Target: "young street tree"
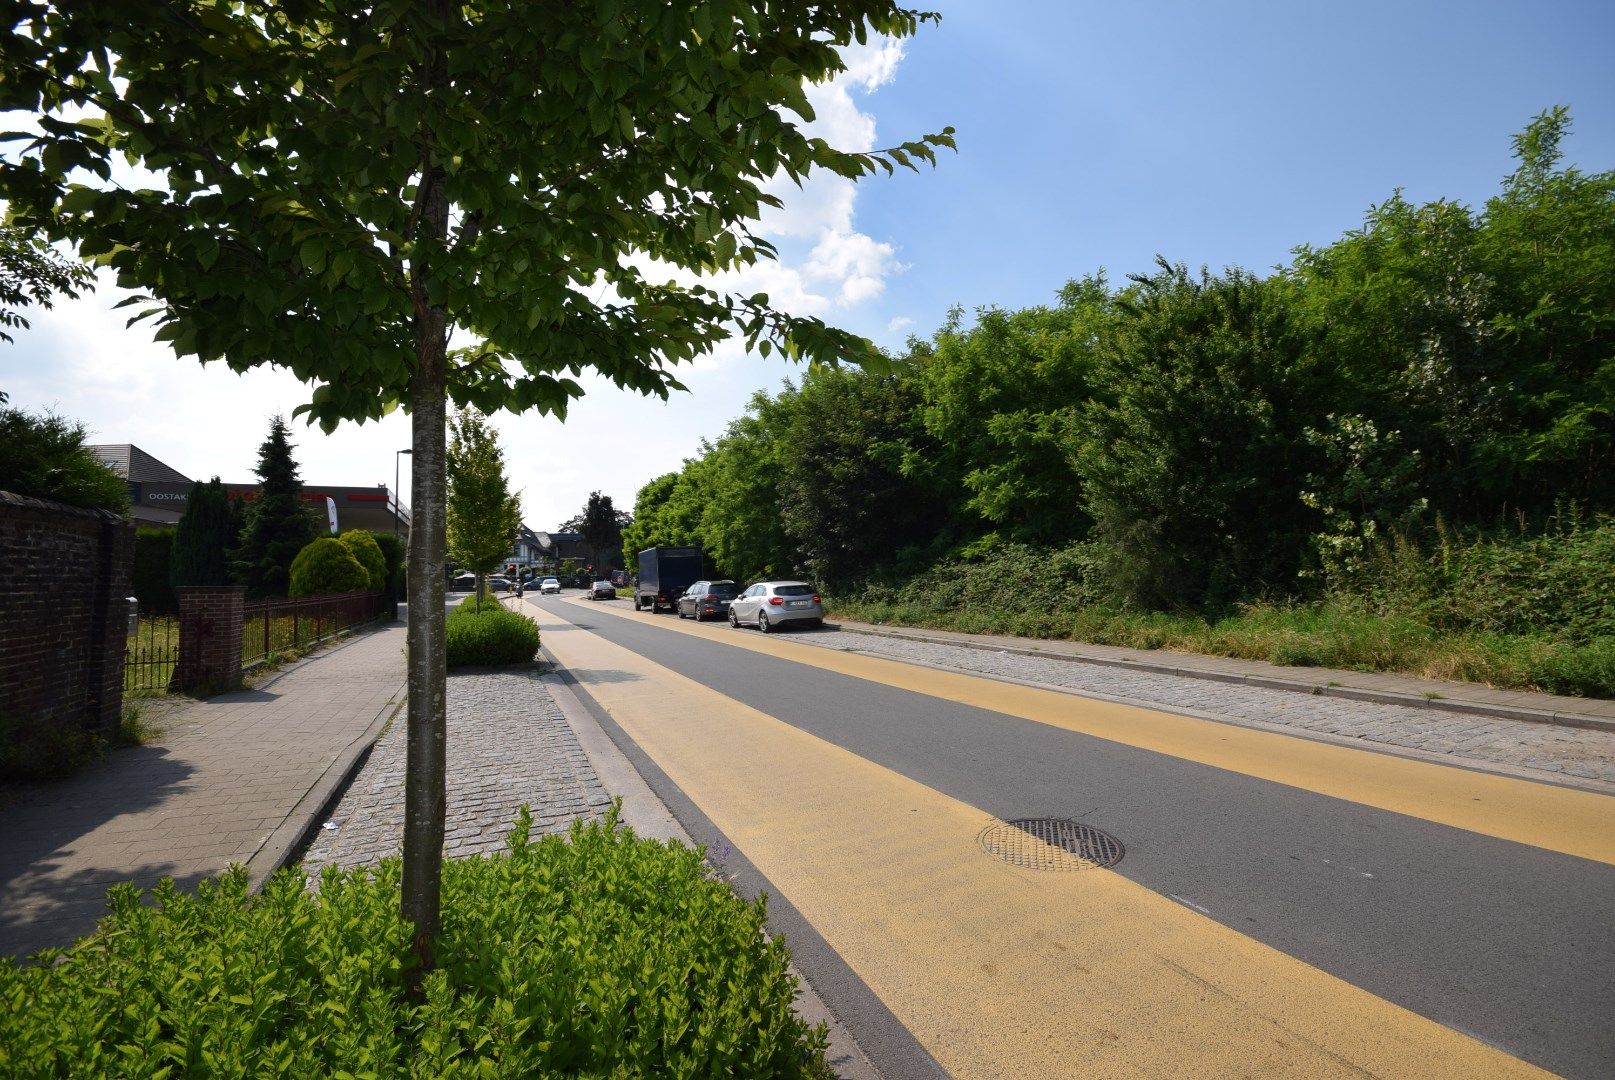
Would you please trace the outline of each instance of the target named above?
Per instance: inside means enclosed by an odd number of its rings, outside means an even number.
[[[479,607],[484,596],[486,576],[511,552],[520,523],[520,498],[510,493],[501,450],[494,431],[474,408],[459,409],[451,419],[447,455],[447,552],[458,563],[476,574]]]
[[[851,178],[933,159],[952,129],[873,153],[845,153],[800,129],[813,114],[803,89],[845,70],[838,49],[875,33],[908,37],[929,17],[885,0],[681,0],[650,6],[593,0],[546,6],[443,0],[173,2],[90,0],[61,4],[19,3],[1,37],[0,108],[38,113],[40,133],[15,142],[0,187],[20,223],[73,243],[155,301],[144,310],[177,353],[244,369],[281,363],[315,386],[305,412],[327,429],[403,406],[412,412],[414,462],[409,560],[409,722],[402,912],[414,925],[424,966],[438,925],[444,790],[445,403],[563,414],[585,368],[647,395],[680,388],[674,368],[733,336],[800,361],[882,363],[867,340],[773,308],[765,294],[738,295],[683,281],[773,258],[774,248],[754,232],[763,207],[781,205],[764,187],[777,174],[797,181],[818,168]],[[124,159],[165,176],[168,190],[130,189],[115,182],[113,164]],[[452,329],[468,344],[449,351]]]

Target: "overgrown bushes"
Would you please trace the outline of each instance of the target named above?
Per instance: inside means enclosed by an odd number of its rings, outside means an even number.
[[[478,604],[477,596],[471,595],[450,613],[445,623],[447,667],[492,666],[530,662],[534,657],[539,647],[539,630],[533,620],[516,612],[505,609],[497,599],[485,598]]]
[[[705,875],[698,851],[637,838],[614,823],[576,823],[569,838],[530,839],[525,807],[512,833],[509,855],[448,861],[443,868],[443,929],[435,945],[439,967],[424,980],[424,1002],[410,1002],[403,992],[412,957],[411,932],[398,913],[399,864],[324,873],[314,895],[298,873],[281,872],[253,897],[239,868],[185,896],[167,882],[155,889],[156,906],[145,906],[133,885],[115,886],[109,895],[111,913],[96,936],[25,969],[0,959],[0,1073],[8,1076],[207,1075],[322,1076],[826,1076],[823,1029],[810,1029],[790,1011],[795,986],[781,942],[764,939],[764,905],[742,903],[724,884]]]
[[[1103,603],[1103,592],[1089,585],[1093,547],[1084,543],[1052,551],[1010,544],[974,560],[947,562],[898,586],[877,584],[831,601],[837,613],[851,619],[973,632],[1088,641],[1099,644],[1208,653],[1287,664],[1390,671],[1579,695],[1615,697],[1615,518],[1582,519],[1565,513],[1543,533],[1441,531],[1438,542],[1427,549],[1400,537],[1372,547],[1359,572],[1315,601],[1253,601],[1219,613],[1142,611]]]

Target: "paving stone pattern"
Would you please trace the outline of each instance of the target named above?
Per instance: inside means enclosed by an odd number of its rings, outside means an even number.
[[[1114,697],[1124,697],[1217,716],[1237,722],[1269,724],[1469,760],[1615,784],[1615,733],[1353,700],[1018,654],[947,644],[908,640],[827,628],[822,631],[792,637],[804,643]]]
[[[572,731],[544,685],[539,667],[449,675],[447,707],[447,824],[444,848],[448,858],[504,851],[505,839],[520,804],[530,806],[535,834],[565,832],[576,817],[602,817],[610,800]],[[327,822],[321,825],[302,862],[311,877],[326,865],[372,865],[401,851],[407,726],[401,713],[375,747]]]

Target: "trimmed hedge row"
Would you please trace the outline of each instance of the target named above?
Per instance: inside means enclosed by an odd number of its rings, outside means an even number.
[[[479,611],[473,594],[448,614],[445,626],[447,667],[503,665],[525,663],[533,660],[539,646],[540,635],[536,624],[532,619],[504,608],[496,598],[484,598]]]
[[[638,838],[617,826],[615,808],[604,823],[574,823],[570,836],[530,840],[530,816],[523,806],[505,855],[447,861],[443,878],[443,927],[437,946],[438,968],[424,979],[424,1001],[411,1002],[405,990],[412,961],[411,930],[398,914],[399,861],[390,859],[377,868],[326,869],[314,894],[300,873],[282,871],[253,897],[240,867],[186,895],[165,880],[147,907],[133,884],[115,886],[100,931],[64,953],[47,952],[26,969],[0,958],[0,1076],[359,1076],[422,1077],[611,1075],[827,1077],[824,1028],[809,1028],[790,1010],[796,986],[783,942],[764,938],[764,902],[746,903],[705,873],[700,851]]]

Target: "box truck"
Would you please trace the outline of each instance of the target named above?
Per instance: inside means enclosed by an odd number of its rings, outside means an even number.
[[[703,576],[703,558],[699,547],[657,547],[641,551],[638,556],[639,576],[634,588],[634,610],[650,607],[654,613],[675,608],[678,597]]]

